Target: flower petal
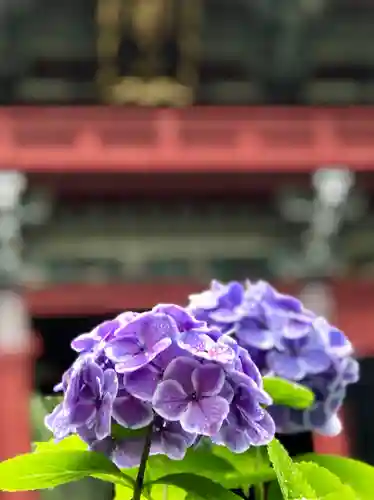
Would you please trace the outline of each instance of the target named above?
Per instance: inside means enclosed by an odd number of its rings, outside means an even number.
[[[153,350],[154,345],[166,337],[174,337],[178,332],[177,326],[174,320],[166,314],[149,311],[141,314],[130,323],[127,328],[132,330],[134,334],[149,351]]]
[[[128,392],[135,397],[142,400],[147,401],[152,401],[153,396],[161,377],[160,371],[150,365],[147,365],[134,372],[128,374],[125,379],[125,386]]]
[[[333,414],[330,418],[323,426],[316,429],[320,434],[330,437],[332,437],[336,436],[340,434],[342,430],[342,424],[337,414]]]
[[[128,395],[119,397],[116,399],[113,405],[113,418],[121,425],[126,428],[135,429],[143,428],[151,422],[153,418],[153,413],[150,405]]]
[[[266,350],[271,349],[274,345],[274,336],[273,332],[267,329],[261,328],[253,323],[252,329],[248,323],[246,327],[241,327],[236,331],[236,335],[243,345],[254,347],[260,349]]]
[[[187,357],[183,356],[175,359],[169,364],[164,373],[163,380],[173,380],[177,382],[182,387],[186,394],[191,394],[194,390],[191,379],[193,371],[201,365],[197,360]]]
[[[267,360],[270,370],[274,372],[278,376],[286,378],[286,379],[298,381],[305,377],[306,373],[304,368],[300,362],[298,358],[291,356],[286,353],[282,353],[274,351],[267,353]]]
[[[152,403],[155,411],[162,417],[171,421],[178,421],[183,413],[186,409],[188,402],[187,395],[182,386],[176,380],[166,380],[159,384],[155,392]]]
[[[81,401],[71,407],[69,414],[69,418],[71,425],[75,426],[79,426],[83,425],[91,420],[96,414],[96,410],[94,401]]]
[[[144,446],[144,438],[130,438],[132,439],[127,439],[117,445],[112,455],[112,459],[115,464],[120,468],[131,468],[139,466]]]
[[[164,313],[173,318],[177,324],[180,331],[185,331],[197,327],[204,326],[204,322],[197,320],[184,308],[180,306],[172,304],[160,304],[153,308],[154,312]]]
[[[96,423],[95,428],[97,440],[100,441],[109,436],[111,432],[111,428],[112,408],[113,402],[112,398],[110,394],[106,394],[103,399],[100,407],[96,415]]]
[[[228,425],[224,423],[220,432],[219,431],[219,436],[222,443],[230,450],[235,453],[242,453],[246,451],[250,448],[251,444],[250,440],[248,436],[247,432],[235,426]]]
[[[118,378],[116,373],[113,369],[109,369],[104,372],[104,379],[103,390],[104,394],[108,394],[112,400],[113,399],[114,399],[117,394],[119,385],[118,382]]]
[[[162,432],[159,438],[155,440],[154,446],[154,450],[150,449],[157,454],[161,453],[167,455],[170,459],[175,460],[181,460],[184,458],[187,449],[185,441],[182,436],[174,433]]]
[[[71,343],[71,348],[77,352],[86,352],[92,350],[97,343],[98,341],[93,332],[88,333],[82,334],[75,338]]]
[[[182,415],[180,421],[184,430],[188,432],[201,434],[207,436],[211,436],[219,432],[223,422],[229,412],[229,405],[226,400],[219,396],[214,396],[212,397],[204,398],[199,401],[190,402],[186,410]]]
[[[218,394],[222,389],[224,384],[225,378],[225,374],[223,369],[219,365],[213,364],[208,364],[197,367],[193,372],[191,379],[195,390],[198,396],[198,398],[206,396],[214,396]]]
[[[113,360],[115,362],[120,362],[127,359],[132,356],[136,356],[141,350],[139,343],[135,337],[126,337],[124,338],[120,338],[109,343],[105,349],[105,352],[109,359]]]
[[[54,408],[53,412],[45,417],[44,422],[47,428],[53,432],[55,439],[60,440],[64,438],[70,434],[70,423],[68,418],[63,409],[63,405],[60,403]]]
[[[300,362],[308,374],[318,374],[328,370],[332,363],[330,356],[325,352],[321,350],[308,350],[310,351],[303,352],[300,357]]]
[[[254,422],[248,422],[248,426],[247,431],[249,439],[252,444],[256,446],[260,446],[268,444],[274,437],[275,431],[275,425],[273,420],[267,411],[264,415],[260,421]]]

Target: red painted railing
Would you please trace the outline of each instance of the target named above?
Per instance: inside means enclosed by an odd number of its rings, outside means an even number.
[[[4,109],[0,111],[0,169],[9,168],[33,172],[220,172],[307,172],[324,165],[345,164],[356,170],[369,171],[374,170],[374,108],[189,108],[181,110],[104,107],[80,108],[40,108],[35,107]]]

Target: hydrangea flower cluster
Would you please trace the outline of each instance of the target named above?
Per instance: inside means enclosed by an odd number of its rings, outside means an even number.
[[[182,459],[187,449],[205,436],[235,452],[243,452],[251,446],[258,446],[271,442],[275,432],[274,421],[263,407],[273,402],[263,388],[261,375],[245,349],[239,346],[234,339],[222,335],[220,330],[208,325],[177,305],[159,305],[144,313],[125,312],[114,319],[101,324],[89,333],[81,335],[72,342],[72,347],[78,354],[76,361],[64,375],[60,384],[55,389],[63,392],[63,400],[46,419],[45,424],[53,432],[55,439],[59,440],[76,433],[94,450],[106,453],[120,467],[131,467],[139,465],[146,438],[144,430],[152,428],[151,454],[164,454],[173,459]],[[115,425],[125,429],[138,430],[125,438],[118,437],[113,431]]]
[[[230,335],[248,352],[263,376],[269,375],[281,377],[307,386],[314,392],[315,398],[313,406],[306,410],[298,410],[274,405],[269,408],[279,433],[294,433],[313,430],[325,435],[337,435],[342,429],[337,413],[344,400],[347,386],[357,381],[359,376],[358,362],[352,357],[352,345],[342,332],[304,307],[298,299],[278,292],[265,281],[252,282],[247,281],[244,285],[238,282],[223,284],[217,281],[213,281],[209,290],[191,296],[188,308],[198,319],[206,321],[208,325],[219,328],[223,334]]]

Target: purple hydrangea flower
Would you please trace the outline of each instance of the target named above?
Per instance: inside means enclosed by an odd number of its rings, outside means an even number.
[[[113,339],[110,339],[105,349],[105,352],[109,359],[113,361],[117,372],[122,373],[131,372],[143,367],[149,363],[172,344],[172,338],[178,331],[176,323],[171,316],[163,313],[156,313],[148,312],[139,315],[132,321],[124,325],[121,329],[117,330]]]
[[[158,386],[153,398],[153,407],[159,415],[169,421],[180,421],[182,428],[187,432],[210,436],[217,433],[229,411],[229,402],[220,395],[225,381],[225,374],[223,368],[215,364],[202,364],[194,359],[180,357],[171,362],[164,374],[163,380]]]
[[[110,435],[111,429],[112,408],[118,391],[118,381],[116,372],[111,369],[104,371],[90,358],[83,358],[82,361],[77,363],[71,372],[70,378],[67,386],[63,403],[57,406],[51,415],[47,416],[45,422],[47,426],[54,434],[57,439],[61,439],[81,428],[88,428],[93,432],[97,440],[103,439]]]
[[[178,422],[168,422],[160,418],[156,419],[152,438],[152,442],[150,452],[150,456],[163,454],[173,460],[179,460],[183,459],[186,453],[187,449],[191,447],[196,441],[196,434],[186,433]],[[125,468],[130,468],[139,465],[142,452],[144,447],[145,437],[138,437],[119,441],[109,452],[114,462],[118,467]]]
[[[173,459],[182,459],[187,449],[204,435],[234,449],[235,420],[240,414],[240,432],[245,434],[247,440],[237,450],[260,445],[271,440],[271,416],[262,406],[272,403],[269,397],[263,390],[261,376],[246,350],[239,346],[236,340],[222,333],[221,328],[209,326],[202,318],[197,318],[186,309],[172,304],[161,304],[144,313],[126,312],[107,322],[101,324],[90,333],[78,336],[71,345],[78,353],[78,358],[63,376],[62,382],[55,389],[63,392],[63,401],[45,421],[57,439],[62,439],[72,433],[78,434],[91,449],[106,454],[120,467],[132,467],[138,465],[144,447],[146,430],[152,425],[151,455],[164,454]],[[239,289],[237,285],[217,300],[227,308],[239,302]],[[120,438],[113,424],[126,429],[126,439]]]
[[[303,384],[309,387],[315,394],[315,402],[310,409],[302,411],[279,406],[270,406],[270,412],[277,425],[277,432],[296,432],[310,430],[331,434],[337,433],[340,427],[337,412],[344,399],[347,385],[356,382],[358,378],[358,364],[352,357],[352,345],[342,332],[304,307],[302,303],[294,297],[280,293],[264,281],[253,283],[247,281],[244,285],[234,282],[224,285],[214,281],[208,291],[191,296],[188,310],[199,319],[204,319],[208,326],[221,328],[221,334],[227,333],[232,336],[256,364],[263,376],[270,374]],[[236,364],[240,362],[243,372],[247,369],[242,356],[236,349]],[[237,439],[244,443],[244,438],[240,433]],[[236,297],[230,301],[226,297]],[[233,421],[234,417],[230,415],[229,420]],[[227,311],[230,306],[232,315]]]
[[[241,308],[243,301],[245,291],[243,285],[238,282],[233,281],[225,285],[216,280],[213,280],[210,289],[199,294],[190,295],[190,305],[197,319],[201,319],[209,323],[211,319],[215,324],[220,325],[222,331],[227,331],[227,326],[239,320],[242,316]]]

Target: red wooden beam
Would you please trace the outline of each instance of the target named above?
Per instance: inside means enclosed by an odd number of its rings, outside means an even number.
[[[0,169],[16,169],[28,172],[72,172],[121,172],[125,173],[196,172],[309,172],[322,165],[345,164],[358,171],[374,171],[374,108],[212,108],[188,108],[184,110],[127,108],[102,106],[83,108],[22,108],[4,109],[0,111]]]

